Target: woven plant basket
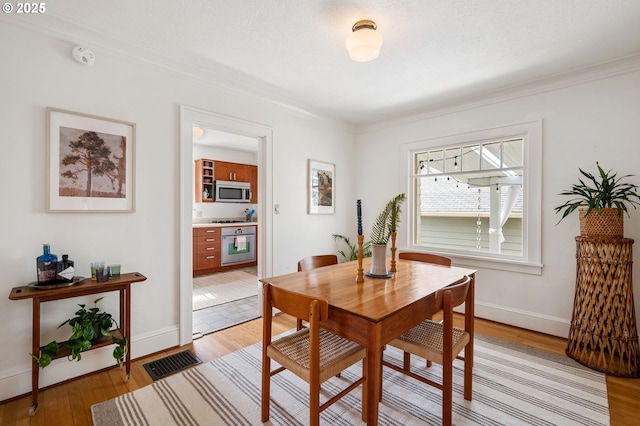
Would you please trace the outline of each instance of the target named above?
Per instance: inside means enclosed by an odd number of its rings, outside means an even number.
[[[580,236],[584,237],[601,238],[623,238],[624,228],[624,216],[618,216],[617,208],[602,208],[599,213],[592,211],[589,215],[585,217],[587,208],[579,208],[580,222]]]

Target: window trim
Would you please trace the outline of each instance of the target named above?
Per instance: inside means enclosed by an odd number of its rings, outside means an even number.
[[[521,259],[506,259],[484,253],[474,254],[469,251],[458,251],[435,248],[428,251],[448,256],[457,264],[472,267],[494,269],[531,274],[541,275],[543,266],[541,257],[542,235],[542,119],[538,120],[501,126],[480,130],[422,140],[403,144],[402,148],[403,168],[402,172],[405,178],[408,207],[406,223],[408,223],[406,238],[408,250],[425,250],[424,246],[415,245],[411,236],[415,234],[415,221],[413,217],[416,211],[416,203],[414,189],[413,157],[416,152],[437,148],[476,142],[491,139],[501,139],[521,136],[524,140],[523,161],[524,176],[523,207],[523,242],[523,253]]]

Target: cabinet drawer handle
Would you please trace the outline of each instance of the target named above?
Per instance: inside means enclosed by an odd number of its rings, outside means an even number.
[[[209,259],[213,259],[216,257],[214,256],[208,256],[205,258]]]
[[[207,230],[204,232],[210,233],[214,233],[218,230],[212,229],[211,230]]]
[[[213,238],[209,238],[211,239],[207,239],[204,241],[209,242],[213,242],[216,240]]]
[[[206,247],[207,252],[208,251],[214,250],[217,248],[213,247]]]

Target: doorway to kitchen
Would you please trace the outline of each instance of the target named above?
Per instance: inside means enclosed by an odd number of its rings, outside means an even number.
[[[256,265],[228,271],[193,277],[193,338],[198,338],[210,333],[252,320],[259,316],[257,308],[258,278]]]
[[[265,126],[181,105],[180,110],[181,173],[180,246],[180,345],[188,344],[192,341],[194,328],[193,307],[193,220],[195,207],[193,177],[195,173],[194,161],[193,128],[196,126],[256,139],[258,140],[257,168],[258,172],[258,202],[256,208],[259,224],[256,237],[257,267],[255,268],[256,292],[258,288],[257,279],[272,274],[273,253],[271,249],[272,241],[273,215],[272,188],[273,184],[271,175],[273,130]],[[260,295],[257,295],[256,301],[252,303],[252,309],[259,314]]]

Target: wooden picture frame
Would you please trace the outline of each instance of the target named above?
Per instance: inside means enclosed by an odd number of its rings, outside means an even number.
[[[308,159],[308,214],[335,214],[335,164]]]
[[[47,193],[47,212],[135,212],[134,198],[135,182],[135,124],[128,122],[47,107],[48,156],[47,175],[48,180]]]

